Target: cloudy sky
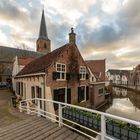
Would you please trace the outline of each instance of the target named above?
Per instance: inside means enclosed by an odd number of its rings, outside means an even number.
[[[35,43],[38,36],[40,23],[41,13],[44,6],[45,11],[46,21],[49,38],[51,39],[52,43],[52,50],[53,50],[68,42],[68,33],[70,32],[70,28],[73,26],[77,35],[77,44],[84,59],[106,59],[107,64],[107,68],[120,68],[124,69],[131,68],[140,63],[140,0],[75,0],[13,0],[0,0],[0,45],[12,47],[16,47],[26,49],[35,50]]]

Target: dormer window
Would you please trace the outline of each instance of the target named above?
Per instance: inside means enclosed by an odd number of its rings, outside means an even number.
[[[85,80],[86,78],[86,67],[84,66],[80,66],[80,80]]]
[[[60,73],[59,74],[58,78],[56,78],[61,80],[62,79],[66,79],[66,65],[61,63],[57,63],[56,66],[56,72]]]

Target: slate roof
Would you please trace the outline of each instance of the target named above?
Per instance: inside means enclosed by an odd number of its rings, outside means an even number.
[[[98,79],[98,81],[104,81],[105,79],[105,59],[103,60],[86,60],[86,63],[89,68],[90,68],[91,72],[95,75],[96,79]]]
[[[23,65],[24,66],[28,64],[36,58],[32,57],[28,57],[20,58],[18,56],[18,63],[19,65]]]
[[[26,56],[34,57],[38,57],[42,56],[42,54],[38,52],[36,52],[25,50],[14,48],[7,47],[3,46],[0,46],[0,61],[3,62],[1,61],[7,62],[11,62],[12,63],[13,62],[13,58],[16,56],[21,57],[28,57]]]
[[[73,45],[74,44],[65,44],[65,45],[57,49],[56,49],[53,51],[34,60],[23,68],[17,75],[20,76],[18,75],[23,75],[36,73],[45,72],[50,65],[57,60],[58,56],[64,51]]]
[[[46,39],[48,39],[48,37],[46,25],[44,13],[44,9],[42,12],[42,14],[41,21],[39,34],[39,38]]]
[[[129,74],[129,70],[125,70],[115,69],[110,69],[106,72],[108,72],[112,75],[121,75],[119,74],[124,75],[128,75]]]
[[[10,68],[6,68],[3,73],[3,75],[11,76],[12,74],[12,70]]]

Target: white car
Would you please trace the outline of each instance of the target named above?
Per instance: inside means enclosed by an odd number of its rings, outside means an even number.
[[[8,87],[8,82],[0,82],[0,88],[4,88]]]

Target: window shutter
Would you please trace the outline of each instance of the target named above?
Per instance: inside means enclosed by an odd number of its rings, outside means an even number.
[[[82,88],[78,87],[78,103],[80,103],[80,89]]]
[[[53,80],[56,80],[57,78],[56,72],[53,72]]]
[[[54,92],[54,100],[57,101],[57,98],[58,90],[56,89],[55,88],[53,94]]]
[[[86,74],[86,80],[89,79],[89,74]]]
[[[80,78],[80,74],[77,74],[77,79],[79,82]]]
[[[67,91],[67,103],[71,104],[71,88],[68,88]]]
[[[67,81],[71,80],[71,74],[70,73],[66,73],[66,80],[69,80]]]
[[[86,86],[86,100],[89,100],[89,86]]]
[[[53,99],[54,101],[58,101],[58,95],[57,95],[59,91],[56,89],[54,89],[53,93],[54,93],[53,97],[54,95]],[[52,104],[54,105],[54,109],[57,110],[58,109],[58,105],[56,103]]]
[[[58,72],[53,72],[53,80],[61,79],[60,78],[60,73]]]

